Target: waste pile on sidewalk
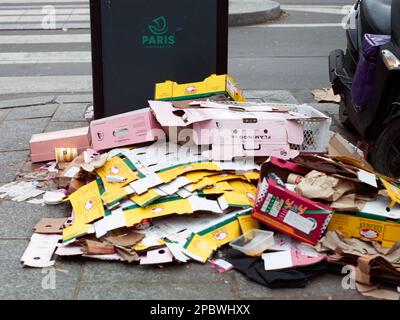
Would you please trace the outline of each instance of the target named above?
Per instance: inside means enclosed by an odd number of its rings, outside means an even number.
[[[254,281],[271,288],[303,288],[316,276],[328,272],[341,273],[343,266],[352,266],[358,291],[365,295],[398,300],[400,295],[396,290],[400,285],[400,181],[380,175],[363,159],[363,153],[340,136],[329,131],[331,120],[311,106],[247,102],[230,76],[213,76],[200,83],[181,85],[168,81],[156,86],[156,100],[148,102],[150,107],[120,115],[92,121],[89,127],[34,135],[30,142],[32,162],[51,161],[33,172],[25,173],[16,181],[0,187],[0,197],[42,205],[71,204],[71,216],[67,218],[44,218],[37,222],[30,242],[21,260],[24,266],[47,267],[55,265],[57,256],[77,256],[135,264],[187,263],[192,260],[202,263],[210,262],[210,266],[220,273],[235,269]],[[231,248],[214,254],[221,247]]]

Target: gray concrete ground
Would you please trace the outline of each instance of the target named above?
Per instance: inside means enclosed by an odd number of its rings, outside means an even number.
[[[236,271],[221,274],[210,268],[209,264],[202,265],[195,262],[183,265],[165,265],[161,268],[157,267],[146,267],[114,262],[105,262],[96,260],[72,258],[68,259],[58,258],[55,266],[56,282],[55,289],[43,289],[42,284],[46,284],[46,274],[40,269],[23,268],[20,264],[19,260],[27,245],[34,225],[41,217],[61,217],[70,215],[70,205],[52,206],[41,206],[2,200],[0,204],[0,299],[189,299],[363,299],[355,290],[344,290],[341,286],[342,277],[329,274],[322,275],[314,280],[304,289],[280,289],[272,290],[251,282]],[[32,106],[25,100],[3,101],[0,106],[0,184],[13,181],[16,173],[21,169],[30,167],[28,142],[32,133],[85,126],[84,111],[90,101],[90,95],[66,95],[58,96],[37,97]],[[320,110],[335,118],[337,114],[337,104],[316,104],[308,91],[292,93],[283,91],[245,91],[246,97],[268,101],[293,103],[300,102],[311,103]],[[334,120],[333,131],[343,131]]]

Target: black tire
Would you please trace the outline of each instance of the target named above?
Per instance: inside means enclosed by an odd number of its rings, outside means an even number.
[[[341,99],[339,107],[339,120],[343,127],[347,130],[354,133],[355,129],[348,116],[346,108],[346,98],[342,95],[341,94]]]
[[[382,174],[392,177],[399,178],[400,176],[400,119],[396,119],[387,126],[381,134],[376,142],[374,150],[371,157],[371,163],[376,171]]]

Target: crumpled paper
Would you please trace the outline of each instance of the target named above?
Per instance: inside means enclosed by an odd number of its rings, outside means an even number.
[[[356,184],[351,181],[337,178],[318,171],[313,170],[304,177],[296,186],[296,193],[310,199],[319,199],[329,201],[335,201],[341,198],[345,194],[350,192],[354,192],[356,188]]]

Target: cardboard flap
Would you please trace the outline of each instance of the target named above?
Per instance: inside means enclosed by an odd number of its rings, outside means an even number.
[[[287,132],[287,139],[290,144],[302,145],[304,140],[303,127],[299,125],[299,123],[295,121],[291,120],[286,120],[285,123],[286,128]]]
[[[214,116],[210,110],[206,110],[198,108],[189,109],[182,109],[174,107],[171,102],[155,101],[149,101],[150,108],[151,108],[157,120],[162,126],[175,127],[184,127],[194,123],[194,122],[198,122],[213,119]]]

